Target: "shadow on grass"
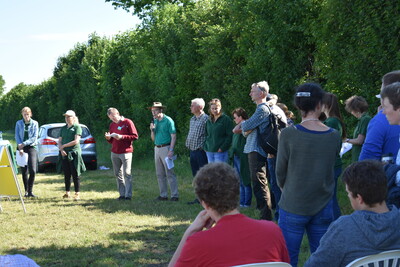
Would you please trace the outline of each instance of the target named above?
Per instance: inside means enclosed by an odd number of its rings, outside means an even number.
[[[157,229],[151,230],[146,230],[136,233],[128,233],[124,232],[110,237],[110,246],[92,244],[91,246],[80,246],[60,247],[53,245],[47,247],[31,248],[24,250],[17,250],[13,249],[5,252],[8,254],[23,254],[33,259],[39,266],[135,266],[158,267],[167,266],[170,259],[174,251],[167,250],[169,246],[161,245],[168,242],[168,237],[165,236],[167,231],[177,231],[169,227],[157,227]],[[142,243],[139,249],[135,248],[130,244],[134,242],[138,242]],[[113,242],[113,239],[117,240],[119,242]]]

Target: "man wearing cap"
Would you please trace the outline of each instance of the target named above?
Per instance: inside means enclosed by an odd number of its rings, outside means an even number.
[[[367,159],[371,159],[382,160],[382,156],[389,156],[393,158],[391,159],[396,159],[400,146],[399,142],[400,126],[398,125],[390,125],[384,114],[383,114],[381,109],[371,120],[368,125],[367,131],[366,138],[364,143],[359,157],[359,161]],[[388,73],[383,76],[381,90],[386,86],[396,82],[400,82],[400,70],[396,70]],[[380,94],[376,96],[380,99]]]
[[[132,196],[132,177],[131,172],[132,154],[133,150],[132,141],[137,140],[138,136],[135,126],[131,120],[121,116],[116,108],[110,108],[106,111],[108,116],[111,121],[109,128],[109,132],[105,133],[106,141],[112,144],[111,153],[111,158],[113,166],[114,174],[116,176],[119,195],[118,200],[131,200]]]
[[[167,179],[169,184],[171,193],[171,201],[178,201],[179,199],[177,180],[173,167],[172,168],[168,168],[166,160],[167,156],[172,161],[174,154],[174,149],[176,141],[176,131],[174,121],[168,116],[163,113],[163,112],[166,107],[160,102],[154,102],[153,106],[149,107],[153,115],[154,122],[150,123],[151,137],[155,144],[154,150],[156,173],[157,176],[160,194],[156,199],[158,201],[164,201],[168,200],[168,194]]]
[[[190,151],[190,161],[193,177],[194,177],[199,169],[203,166],[208,163],[207,157],[203,147],[206,137],[205,129],[208,116],[203,110],[205,106],[205,101],[201,98],[196,98],[191,101],[191,105],[190,109],[193,116],[190,120],[190,124],[189,131],[186,141],[186,146]],[[199,203],[197,197],[194,201],[188,202],[188,204],[194,204]]]

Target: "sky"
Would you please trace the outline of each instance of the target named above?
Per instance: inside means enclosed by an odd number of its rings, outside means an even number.
[[[107,3],[103,0],[0,0],[0,74],[5,81],[6,92],[21,82],[28,84],[39,84],[51,77],[58,58],[67,54],[78,43],[86,43],[90,34],[95,32],[100,36],[112,37],[119,33],[135,28],[140,22],[138,18],[121,9],[115,10],[111,3]]]

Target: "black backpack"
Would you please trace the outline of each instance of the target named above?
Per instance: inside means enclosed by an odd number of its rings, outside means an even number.
[[[283,121],[282,120],[279,115],[273,113],[268,105],[266,104],[269,110],[270,114],[268,117],[268,127],[262,129],[259,127],[257,127],[258,138],[258,142],[261,147],[267,154],[271,154],[276,155],[277,153],[278,143],[281,130],[287,126],[287,124]]]

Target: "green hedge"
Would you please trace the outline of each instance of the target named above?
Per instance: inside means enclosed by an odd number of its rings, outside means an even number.
[[[109,39],[92,34],[86,43],[78,43],[66,55],[59,58],[51,78],[38,85],[19,84],[0,99],[0,112],[8,115],[0,117],[0,129],[13,128],[23,106],[30,106],[40,124],[63,121],[62,114],[68,109],[76,110],[81,123],[87,124],[97,136],[101,136],[110,124],[105,111],[111,106],[118,108],[123,116],[133,119],[141,137],[136,143],[138,153],[148,153],[151,145],[148,128],[151,115],[147,108],[153,101],[160,101],[168,107],[166,113],[175,120],[178,131],[178,153],[185,153],[184,142],[188,127],[190,99],[202,96],[207,102],[213,98],[220,98],[226,113],[241,105],[251,113],[255,107],[248,95],[251,83],[263,80],[268,80],[272,93],[279,95],[282,101],[292,108],[292,98],[294,87],[302,82],[312,80],[322,83],[326,90],[336,93],[342,102],[351,95],[358,94],[364,96],[371,105],[370,113],[374,113],[379,102],[373,97],[379,92],[381,78],[384,73],[399,68],[399,48],[400,10],[398,1],[302,0],[291,1],[273,0],[200,0],[190,5],[183,5],[167,3],[148,13],[140,26]],[[348,124],[352,126],[356,121],[345,113]]]

